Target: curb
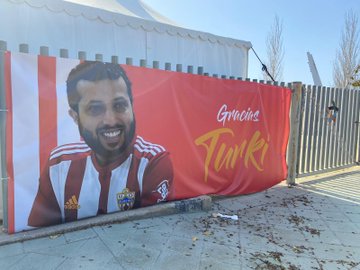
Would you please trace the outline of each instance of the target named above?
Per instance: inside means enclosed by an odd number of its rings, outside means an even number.
[[[37,229],[29,231],[21,232],[14,234],[0,233],[0,246],[39,238],[46,237],[89,228],[95,226],[99,226],[107,224],[118,223],[149,218],[176,214],[189,212],[208,211],[211,209],[212,200],[210,196],[204,195],[199,197],[178,201],[169,202],[123,212],[118,212],[94,217],[77,221]]]

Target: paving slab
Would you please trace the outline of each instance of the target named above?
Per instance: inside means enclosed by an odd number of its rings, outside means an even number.
[[[254,194],[233,197],[213,196],[194,200],[193,204],[186,201],[161,205],[162,210],[155,207],[130,211],[123,216],[97,217],[90,220],[61,225],[11,236],[0,234],[0,269],[182,269],[193,269],[198,270],[209,269],[287,269],[291,270],[302,269],[339,269],[360,270],[360,169],[356,167],[350,171],[344,171],[337,175],[315,176],[298,179],[296,187],[290,188],[283,182],[266,191]],[[226,215],[236,215],[238,220],[218,217],[218,213]]]

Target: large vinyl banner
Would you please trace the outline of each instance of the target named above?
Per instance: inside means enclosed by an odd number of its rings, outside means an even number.
[[[5,92],[8,111],[6,123],[8,190],[8,233],[61,223],[112,212],[147,206],[165,201],[183,199],[205,194],[235,195],[257,192],[273,186],[286,178],[287,170],[285,155],[289,132],[289,110],[291,95],[290,89],[262,84],[130,66],[32,55],[6,52],[5,57]]]

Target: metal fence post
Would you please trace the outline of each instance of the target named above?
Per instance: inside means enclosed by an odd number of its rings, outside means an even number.
[[[296,171],[298,156],[299,135],[300,125],[301,104],[302,98],[302,82],[294,82],[292,85],[292,93],[290,115],[290,131],[288,149],[288,160],[287,158],[288,166],[288,172],[287,183],[289,187],[295,185]]]
[[[8,224],[7,213],[7,188],[8,180],[6,168],[6,143],[5,139],[6,123],[6,112],[7,112],[5,100],[5,94],[4,75],[5,69],[4,65],[5,59],[4,53],[6,49],[6,45],[5,47],[0,48],[0,192],[2,196],[0,196],[0,200],[2,199],[0,206],[0,220],[3,220],[3,228],[7,228]]]

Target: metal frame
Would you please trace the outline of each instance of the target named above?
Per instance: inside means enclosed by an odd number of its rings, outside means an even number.
[[[4,67],[5,59],[4,52],[3,48],[0,48],[0,183],[2,188],[2,192],[3,206],[3,227],[7,229],[8,221],[7,212],[8,208],[7,197],[7,193],[8,179],[6,167],[6,112],[7,112],[5,100],[5,94],[4,71]]]

